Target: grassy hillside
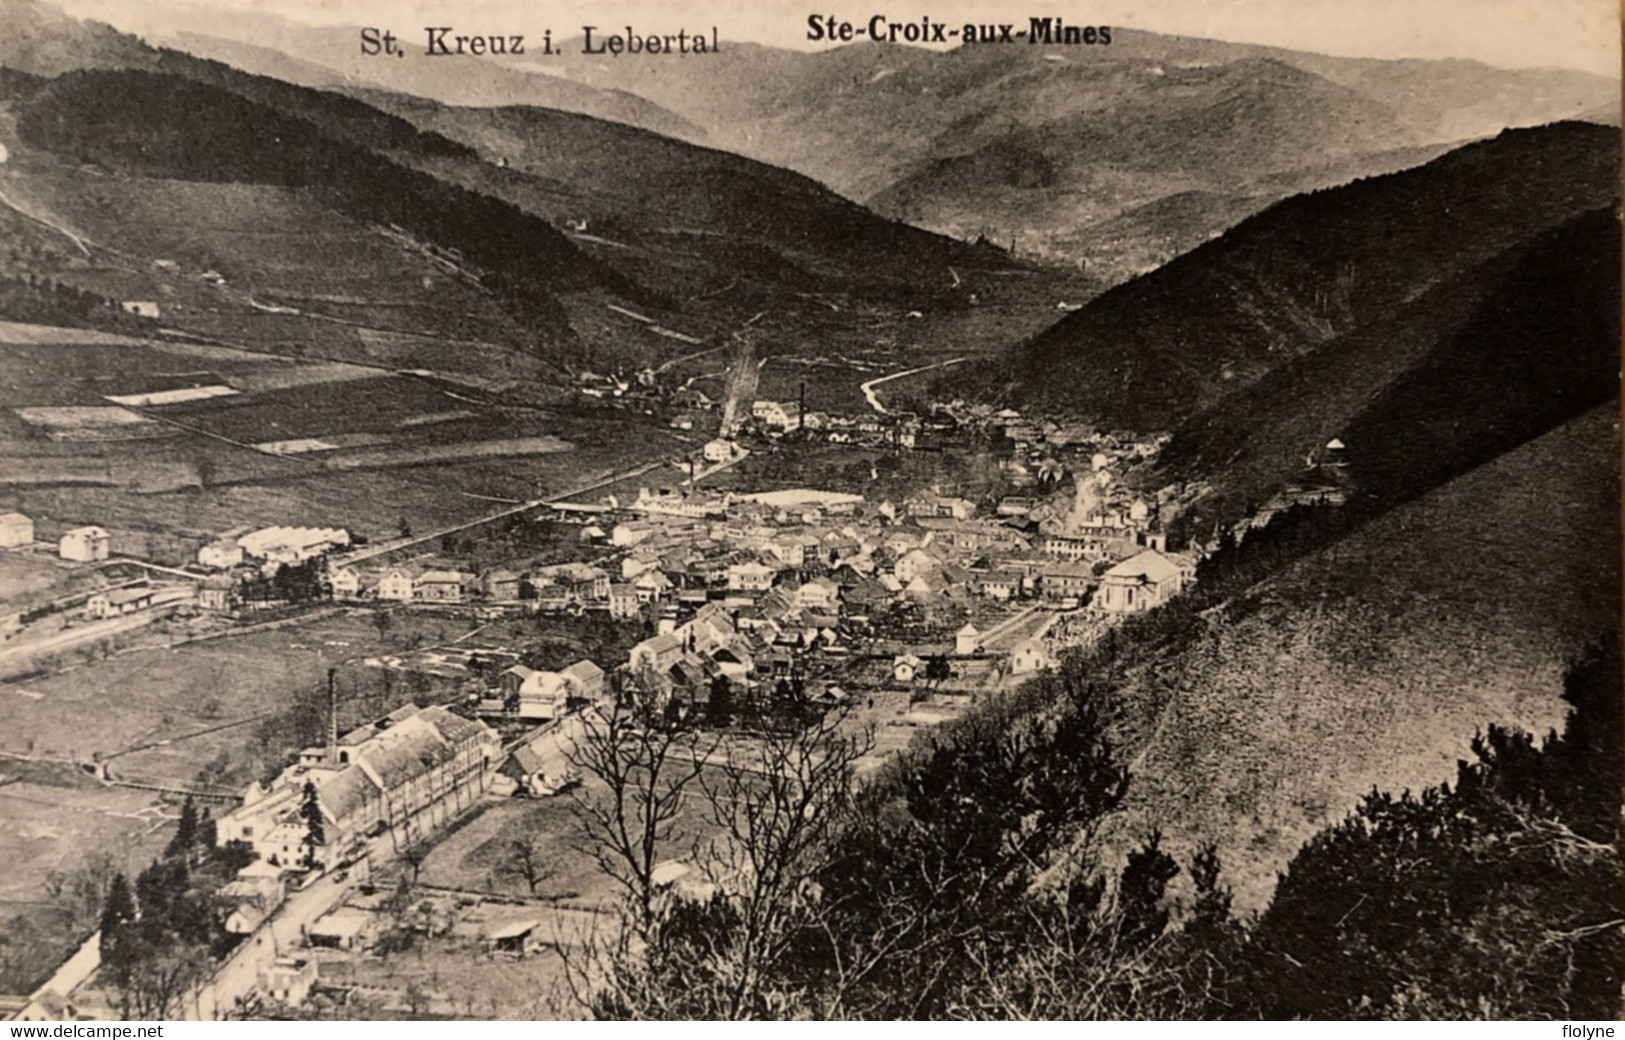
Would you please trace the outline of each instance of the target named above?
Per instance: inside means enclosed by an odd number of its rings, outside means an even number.
[[[513,344],[550,363],[635,367],[708,346],[750,321],[772,353],[809,348],[913,359],[918,347],[986,351],[1036,328],[1056,299],[1087,297],[1091,281],[1074,273],[1001,279],[1014,266],[996,249],[966,245],[873,214],[800,175],[607,120],[531,106],[464,108],[350,84],[351,96],[249,72],[177,50],[153,50],[107,29],[105,48],[139,57],[142,71],[88,68],[45,85],[22,78],[15,89],[19,143],[57,166],[31,169],[26,195],[62,207],[55,216],[65,227],[95,227],[102,243],[124,250],[131,234],[198,257],[197,271],[259,275],[233,307],[205,297],[172,309],[168,320],[205,335],[232,334],[234,323],[250,326],[256,343],[349,360],[365,360],[376,338],[454,333],[457,339]],[[467,328],[448,328],[458,304],[407,304],[415,292],[388,274],[363,290],[353,270],[327,271],[328,249],[307,250],[301,266],[281,246],[317,229],[302,219],[275,220],[258,240],[279,258],[257,258],[253,238],[177,243],[173,227],[118,227],[113,207],[84,205],[81,170],[86,162],[141,179],[100,186],[102,196],[131,194],[122,207],[144,212],[140,182],[165,197],[196,191],[202,208],[211,203],[202,183],[234,184],[257,197],[247,213],[267,215],[278,200],[330,210],[333,234],[353,241],[374,232],[440,269],[423,283],[459,280],[485,301],[462,312]],[[126,297],[176,291],[130,272],[76,272],[76,285]],[[295,78],[321,81],[319,65],[244,46],[226,56]],[[635,320],[606,306],[617,299],[652,320]],[[486,357],[458,369],[489,377]],[[367,248],[376,272],[399,269]],[[238,237],[247,231],[235,214],[222,217]],[[526,378],[530,371],[504,370],[497,379]],[[422,367],[448,368],[443,359],[427,357]],[[327,280],[336,292],[311,289]]]
[[[695,297],[733,283],[736,292],[763,302],[774,291],[847,291],[880,299],[903,297],[917,306],[945,292],[952,283],[948,266],[1009,268],[1008,258],[995,248],[971,246],[877,216],[801,175],[733,155],[607,121],[536,107],[466,108],[376,92],[363,95],[369,102],[407,119],[437,139],[448,138],[487,161],[471,165],[452,155],[425,155],[426,167],[438,175],[544,215],[559,226],[583,228],[582,242],[606,239],[622,247],[609,255],[638,264],[639,278]],[[639,252],[665,253],[652,263],[637,261]]]
[[[1357,507],[1371,512],[1417,495],[1598,404],[1617,393],[1619,326],[1619,228],[1611,210],[1599,210],[1574,219],[1528,244],[1436,284],[1385,317],[1287,364],[1182,425],[1159,461],[1167,480],[1208,480],[1216,493],[1200,506],[1195,528],[1238,520],[1247,502],[1260,503],[1293,478],[1336,436],[1350,445],[1346,456],[1359,492]]]
[[[310,124],[220,90],[173,77],[140,72],[78,72],[61,76],[24,106],[17,126],[23,140],[32,146],[136,176],[208,182],[262,184],[307,190],[329,207],[363,221],[396,225],[463,256],[516,285],[529,284],[548,292],[583,286],[605,276],[551,227],[501,203],[468,193],[402,168],[363,149],[323,135]]]
[[[1505,134],[1455,150],[1422,167],[1286,200],[1147,276],[1111,290],[1012,352],[1007,365],[956,374],[960,387],[988,389],[1022,409],[1078,415],[1140,429],[1168,429],[1253,384],[1292,359],[1335,346],[1341,337],[1378,323],[1432,287],[1587,211],[1612,204],[1618,190],[1618,134],[1593,124],[1566,123]]]
[[[1134,673],[1122,697],[1133,779],[1121,829],[1126,841],[1160,824],[1175,850],[1215,840],[1242,909],[1261,906],[1278,870],[1313,832],[1343,816],[1372,786],[1394,792],[1449,780],[1475,731],[1494,721],[1539,733],[1560,724],[1563,668],[1585,643],[1619,624],[1619,435],[1616,406],[1599,408],[1394,511],[1261,583],[1248,595],[1209,615],[1209,630],[1176,659],[1158,662]]]

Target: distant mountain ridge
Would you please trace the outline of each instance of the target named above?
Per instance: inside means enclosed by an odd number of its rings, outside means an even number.
[[[883,214],[963,239],[984,236],[1038,259],[1084,265],[1098,278],[1115,283],[1152,268],[1283,197],[1416,165],[1465,140],[1564,118],[1617,119],[1619,85],[1599,76],[1557,69],[1500,69],[1470,61],[1357,59],[1115,28],[1111,44],[1082,50],[1037,46],[964,46],[943,52],[892,44],[862,43],[803,53],[725,39],[725,54],[699,60],[622,54],[612,61],[581,53],[580,40],[555,40],[553,55],[534,48],[520,58],[379,62],[356,54],[352,30],[312,30],[263,15],[252,22],[202,17],[188,33],[166,37],[170,45],[271,75],[299,75],[312,86],[333,86],[307,65],[327,67],[345,89],[385,88],[459,106],[531,104],[605,118],[730,151],[805,174]],[[1156,202],[1181,199],[1177,221]]]
[[[1185,245],[1230,226],[1234,212],[1254,212],[1281,197],[1399,168],[1395,159],[1414,148],[1411,166],[1458,142],[1512,128],[1618,110],[1618,82],[1569,70],[1498,69],[1475,62],[1345,58],[1114,28],[1112,45],[1078,50],[1053,47],[962,47],[943,52],[865,42],[807,54],[741,44],[710,68],[628,57],[607,64],[577,55],[537,60],[584,82],[639,93],[700,126],[721,146],[806,173],[882,212],[965,238],[981,233],[1033,253],[1095,264],[1112,281],[1162,263]],[[1138,233],[1169,238],[1167,246],[1143,258],[1121,254],[1089,230],[1174,194],[1214,196],[1213,206],[1186,210],[1194,235],[1144,214]]]

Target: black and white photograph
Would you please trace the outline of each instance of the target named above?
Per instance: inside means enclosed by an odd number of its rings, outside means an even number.
[[[922,1021],[1042,1022],[1535,1021],[1548,1039],[1607,1037],[1625,1002],[1625,874],[1621,858],[1621,9],[1609,0],[929,0],[842,7],[732,0],[0,0],[0,1013],[15,1036],[166,1036],[18,1025],[253,1022]]]

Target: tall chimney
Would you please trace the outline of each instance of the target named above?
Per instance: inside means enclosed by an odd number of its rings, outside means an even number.
[[[336,687],[336,668],[330,667],[327,672],[329,703],[329,749],[328,760],[330,764],[337,762],[338,723],[336,709],[337,704]]]

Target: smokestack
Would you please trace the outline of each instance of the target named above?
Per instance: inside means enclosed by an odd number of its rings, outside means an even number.
[[[337,700],[336,693],[336,668],[330,667],[327,674],[330,712],[329,723],[329,763],[336,762],[337,758],[338,728],[336,709]]]

